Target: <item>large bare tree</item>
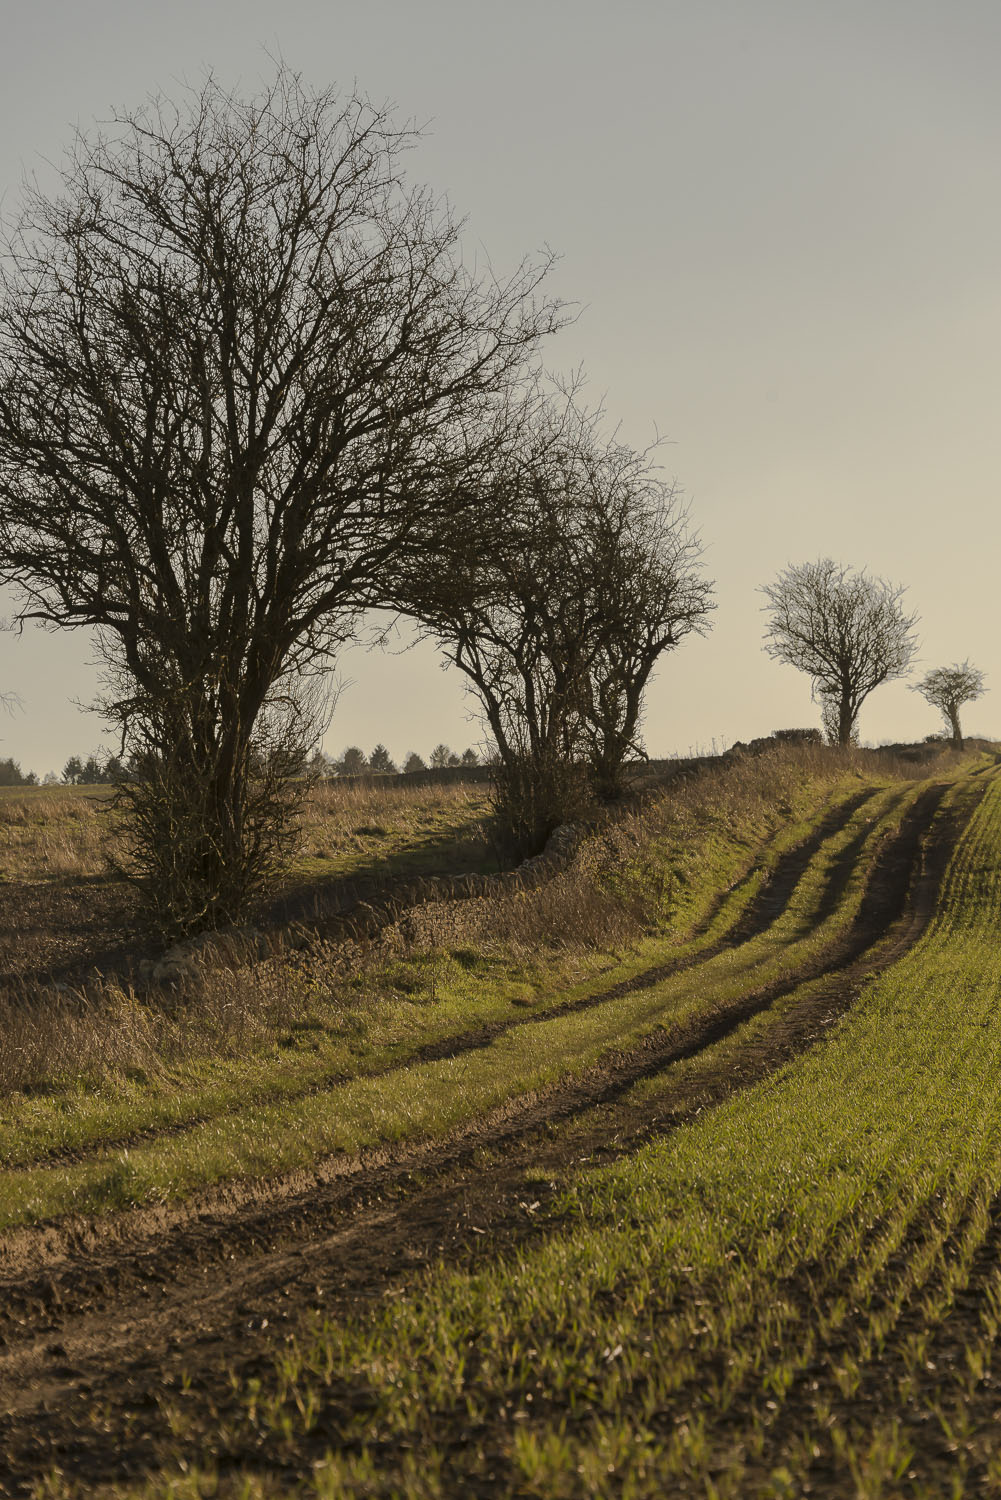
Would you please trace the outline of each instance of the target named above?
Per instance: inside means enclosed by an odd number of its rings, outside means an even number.
[[[712,587],[698,573],[699,549],[675,489],[660,478],[650,456],[601,435],[601,414],[580,410],[572,393],[534,397],[505,427],[490,464],[470,478],[480,497],[480,533],[454,552],[447,579],[424,572],[414,581],[407,607],[420,618],[471,683],[498,752],[498,812],[510,844],[521,853],[536,851],[556,824],[573,814],[593,778],[603,796],[618,794],[624,760],[635,751],[644,689],[657,660],[692,631],[703,629]]]
[[[985,690],[985,674],[966,660],[961,664],[930,670],[914,689],[942,713],[950,733],[953,748],[963,749],[963,738],[960,720],[960,711],[964,704],[978,699]]]
[[[813,563],[790,566],[762,590],[770,603],[764,650],[772,657],[808,673],[822,708],[824,727],[831,742],[845,747],[855,739],[859,711],[868,694],[883,683],[906,675],[918,645],[913,630],[918,616],[904,612],[902,600],[905,589],[825,558]]]
[[[94,626],[107,669],[103,710],[117,722],[139,775],[130,787],[141,877],[161,925],[180,931],[237,919],[282,847],[291,777],[316,730],[316,701],[301,684],[352,632],[359,611],[381,600],[381,577],[402,556],[440,555],[470,496],[453,479],[496,396],[521,378],[526,358],[562,315],[539,291],[547,261],[524,262],[507,281],[464,268],[459,223],[429,191],[408,185],[399,159],[414,137],[361,98],[311,93],[283,70],[263,96],[235,99],[212,80],[179,108],[163,100],[115,118],[104,134],[78,137],[54,197],[28,187],[23,217],[8,238],[0,285],[0,578],[20,590],[20,617],[55,627]]]

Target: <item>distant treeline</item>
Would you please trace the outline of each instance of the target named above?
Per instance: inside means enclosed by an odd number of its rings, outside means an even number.
[[[80,785],[111,784],[122,778],[124,767],[119,757],[93,754],[85,758],[74,756],[67,761],[61,776],[51,771],[46,774],[41,784],[48,785]],[[40,777],[33,771],[24,772],[18,762],[11,758],[0,760],[0,786],[35,786],[40,784]]]
[[[125,767],[119,757],[113,755],[103,756],[93,754],[85,759],[75,756],[69,759],[63,769],[62,780],[64,784],[77,785],[112,784],[120,780],[125,772]]]
[[[367,757],[359,746],[350,746],[338,757],[331,757],[318,750],[309,765],[309,771],[321,776],[362,776],[366,774],[392,775],[401,773],[414,774],[430,769],[473,768],[490,763],[491,756],[482,756],[471,747],[458,754],[446,744],[439,742],[426,760],[416,751],[409,752],[397,766],[384,745],[378,744]]]
[[[350,746],[338,756],[329,756],[318,749],[302,769],[313,775],[322,777],[408,774],[453,768],[470,769],[489,765],[492,758],[469,747],[459,754],[445,743],[439,743],[426,759],[415,751],[409,752],[398,766],[384,745],[379,744],[367,755],[359,746]],[[129,774],[129,766],[116,756],[95,754],[85,757],[73,756],[65,763],[61,778],[50,772],[45,779],[46,784],[85,785],[113,784]],[[0,762],[0,785],[38,785],[38,778],[32,771],[24,775],[16,761]]]

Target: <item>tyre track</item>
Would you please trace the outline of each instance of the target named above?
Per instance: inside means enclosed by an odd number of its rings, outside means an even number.
[[[356,1157],[332,1159],[327,1177],[304,1173],[288,1174],[288,1190],[259,1201],[251,1191],[247,1205],[239,1204],[239,1186],[206,1195],[196,1209],[199,1228],[266,1219],[270,1214],[280,1219],[315,1191],[337,1195],[350,1179],[361,1182],[400,1172],[426,1169],[429,1163],[451,1164],[463,1154],[510,1139],[518,1133],[567,1120],[589,1108],[616,1100],[637,1082],[691,1058],[734,1032],[741,1024],[809,981],[831,973],[831,984],[847,995],[842,979],[848,981],[852,998],[874,964],[865,964],[857,973],[848,966],[884,935],[907,901],[911,872],[924,832],[946,788],[937,785],[924,794],[875,864],[869,888],[852,929],[810,964],[721,1006],[710,1007],[678,1026],[657,1029],[634,1048],[609,1053],[577,1079],[507,1101],[483,1119],[456,1132],[450,1140],[421,1142],[364,1151]],[[934,894],[953,831],[942,834],[932,858],[915,886],[912,916],[905,929],[879,950],[879,965],[894,961],[923,928],[934,906]],[[167,1209],[126,1211],[115,1219],[133,1222],[140,1254],[144,1239],[166,1233],[175,1235],[188,1215],[179,1209],[179,1224]],[[45,1240],[56,1249],[53,1258],[98,1252],[101,1244],[75,1239],[72,1229],[61,1246],[57,1228],[39,1231],[39,1249],[44,1256]],[[19,1287],[34,1286],[39,1296],[52,1278],[47,1275],[25,1281],[12,1275],[0,1281],[9,1305]],[[828,1013],[833,993],[825,989],[805,1002],[800,1014]],[[801,1026],[791,1017],[781,1029],[798,1036]],[[31,1239],[34,1233],[14,1231],[6,1240]],[[129,1247],[109,1240],[115,1256]],[[212,1198],[222,1198],[217,1214],[212,1213]],[[0,1308],[0,1337],[4,1329],[5,1308]],[[94,1279],[110,1271],[110,1264],[103,1264]],[[61,1279],[63,1271],[57,1266],[51,1275]],[[98,1231],[111,1222],[98,1220]]]

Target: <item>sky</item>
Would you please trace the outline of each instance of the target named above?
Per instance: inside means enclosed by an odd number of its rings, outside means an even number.
[[[1001,636],[998,607],[1001,350],[1001,9],[994,0],[617,0],[324,0],[171,0],[0,0],[0,213],[16,219],[23,173],[48,181],[74,131],[159,91],[175,97],[211,69],[225,85],[256,93],[280,57],[315,87],[355,87],[424,129],[407,169],[466,216],[466,245],[502,272],[547,245],[559,255],[550,290],[579,307],[578,319],[543,351],[551,371],[588,370],[588,397],[602,400],[625,441],[644,446],[659,432],[665,473],[684,488],[718,595],[712,631],[667,655],[648,692],[644,737],[651,755],[682,754],[820,721],[807,676],[764,656],[761,587],[787,565],[828,555],[906,586],[922,642],[916,672],[970,658],[995,690],[966,711],[969,731],[1001,735]],[[445,741],[459,750],[483,737],[458,673],[442,670],[432,646],[345,652],[337,667],[344,685],[323,748],[385,743],[395,757]],[[0,724],[0,753],[41,774],[109,742],[101,718],[84,710],[98,689],[85,632],[0,634],[0,685],[21,702]],[[904,681],[880,687],[861,709],[861,735],[868,742],[921,738],[939,727],[935,713]]]

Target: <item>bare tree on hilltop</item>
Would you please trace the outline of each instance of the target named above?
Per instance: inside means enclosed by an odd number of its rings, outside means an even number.
[[[769,655],[811,675],[814,694],[821,704],[824,729],[830,743],[846,747],[856,739],[858,714],[864,700],[877,686],[907,674],[918,644],[913,629],[918,617],[903,610],[903,588],[827,559],[789,567],[762,590],[770,604],[764,648]]]
[[[457,482],[499,393],[522,379],[526,359],[562,315],[539,291],[548,262],[526,262],[506,281],[463,267],[457,222],[438,198],[405,182],[399,158],[415,138],[362,98],[310,92],[285,69],[259,98],[232,98],[213,80],[181,107],[162,100],[115,118],[103,135],[77,136],[56,197],[28,186],[24,216],[9,238],[0,276],[0,580],[20,590],[20,619],[95,628],[106,671],[100,708],[117,725],[136,778],[128,785],[135,871],[154,921],[167,932],[217,926],[238,920],[293,838],[299,773],[324,724],[324,696],[302,686],[353,633],[359,612],[380,601],[384,571],[405,556],[442,556],[471,498]]]
[[[585,464],[578,493],[583,523],[588,586],[598,606],[583,685],[582,738],[597,793],[606,801],[616,800],[625,790],[624,771],[628,761],[643,755],[640,733],[644,698],[654,668],[690,634],[706,634],[712,608],[712,584],[699,571],[700,547],[688,524],[688,512],[676,484],[665,482],[653,466],[650,452],[638,452],[613,441]]]
[[[978,699],[985,690],[985,674],[979,669],[970,665],[969,661],[930,671],[914,689],[942,713],[950,733],[953,748],[963,749],[963,738],[960,721],[960,710],[964,704]]]

